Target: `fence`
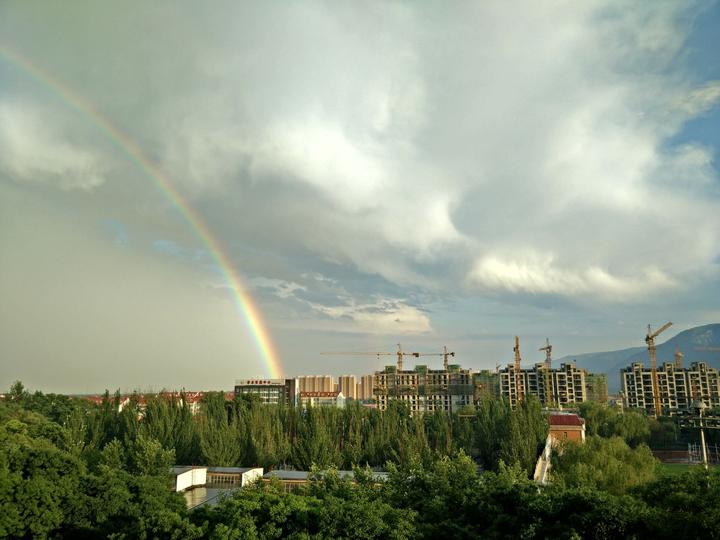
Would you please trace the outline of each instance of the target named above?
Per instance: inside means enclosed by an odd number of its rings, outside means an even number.
[[[700,443],[688,443],[688,461],[691,463],[703,463],[702,449]],[[708,463],[715,464],[720,464],[720,445],[716,444],[706,444],[707,457]]]

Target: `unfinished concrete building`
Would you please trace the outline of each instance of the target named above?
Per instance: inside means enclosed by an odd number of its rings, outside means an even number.
[[[498,399],[500,396],[500,378],[499,373],[488,370],[482,370],[479,372],[473,373],[474,391],[474,399],[476,403],[485,399]]]
[[[555,369],[551,368],[545,363],[539,363],[531,368],[521,368],[518,372],[515,364],[508,364],[504,369],[500,370],[500,394],[509,401],[513,409],[524,396],[532,395],[538,398],[542,405],[546,407],[559,407],[587,401],[586,370],[578,369],[574,363],[561,364],[560,368]]]
[[[586,373],[587,400],[602,403],[607,403],[609,399],[608,390],[607,375],[603,373]]]
[[[675,363],[665,362],[657,371],[657,392],[660,409],[656,414],[667,414],[690,409],[697,400],[704,402],[709,407],[720,406],[720,376],[718,370],[710,367],[705,362],[693,362],[689,368],[681,368]],[[651,414],[655,414],[652,377],[652,369],[644,367],[644,363],[634,363],[620,371],[626,407],[644,409]]]
[[[445,412],[456,412],[463,407],[473,404],[473,383],[471,369],[462,369],[459,365],[451,364],[446,369],[436,370],[429,369],[424,365],[418,365],[412,370],[400,370],[395,366],[386,366],[384,370],[375,372],[373,379],[374,386],[373,393],[379,410],[386,410],[391,400],[400,400],[407,403],[412,414],[441,410]]]

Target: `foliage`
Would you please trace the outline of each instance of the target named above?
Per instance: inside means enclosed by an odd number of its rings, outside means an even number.
[[[650,443],[651,425],[655,421],[651,419],[642,411],[625,411],[595,402],[586,402],[579,405],[580,416],[586,420],[587,435],[596,435],[607,438],[615,436],[621,437],[625,442],[633,448],[641,444],[646,444]]]
[[[621,437],[612,437],[607,439],[596,436],[589,436],[583,444],[569,442],[553,453],[553,462],[551,472],[553,481],[568,487],[589,487],[616,494],[626,493],[629,489],[654,479],[657,462],[647,446],[642,445],[634,449],[630,448]]]
[[[528,479],[529,469],[548,430],[538,405],[530,400],[513,412],[504,401],[487,401],[461,415],[432,414],[414,418],[402,403],[396,403],[384,414],[352,404],[344,410],[268,407],[246,397],[229,403],[219,394],[209,394],[199,416],[193,417],[181,400],[159,396],[141,405],[137,395],[119,411],[119,397],[107,394],[101,406],[29,392],[17,384],[12,399],[0,404],[0,537],[69,538],[617,538],[717,538],[720,527],[720,470],[661,475],[647,447],[637,441],[644,431],[634,416],[629,422],[601,408],[588,409],[590,434],[584,446],[568,443],[553,460],[554,484],[540,487]],[[191,462],[216,460],[230,463],[305,464],[314,471],[310,485],[288,494],[278,481],[238,490],[215,506],[188,511],[182,498],[171,491],[168,470],[180,453]],[[377,482],[368,468],[354,468],[356,483],[340,477],[333,467],[355,465],[383,463],[390,476],[386,482]],[[669,430],[646,419],[651,431]],[[488,470],[479,473],[478,461]]]

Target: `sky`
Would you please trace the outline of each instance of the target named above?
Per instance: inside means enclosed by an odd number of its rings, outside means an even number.
[[[391,361],[369,355],[320,355],[324,352],[414,351],[436,353],[446,345],[465,368],[489,368],[512,361],[513,336],[519,335],[524,364],[543,360],[540,348],[549,337],[556,357],[643,345],[647,324],[675,323],[667,334],[720,320],[720,6],[719,2],[623,1],[549,2],[439,2],[129,2],[3,0],[0,11],[0,389],[17,381],[47,392],[232,388],[235,379],[273,374],[251,326],[236,305],[228,268],[239,275],[242,292],[252,298],[284,375],[369,373]],[[143,164],[151,166],[166,182],[164,190]]]

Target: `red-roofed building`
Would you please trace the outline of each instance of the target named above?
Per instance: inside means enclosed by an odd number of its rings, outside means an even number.
[[[549,435],[556,441],[563,441],[584,442],[585,438],[585,421],[576,414],[568,413],[555,413],[548,416],[549,428]]]

